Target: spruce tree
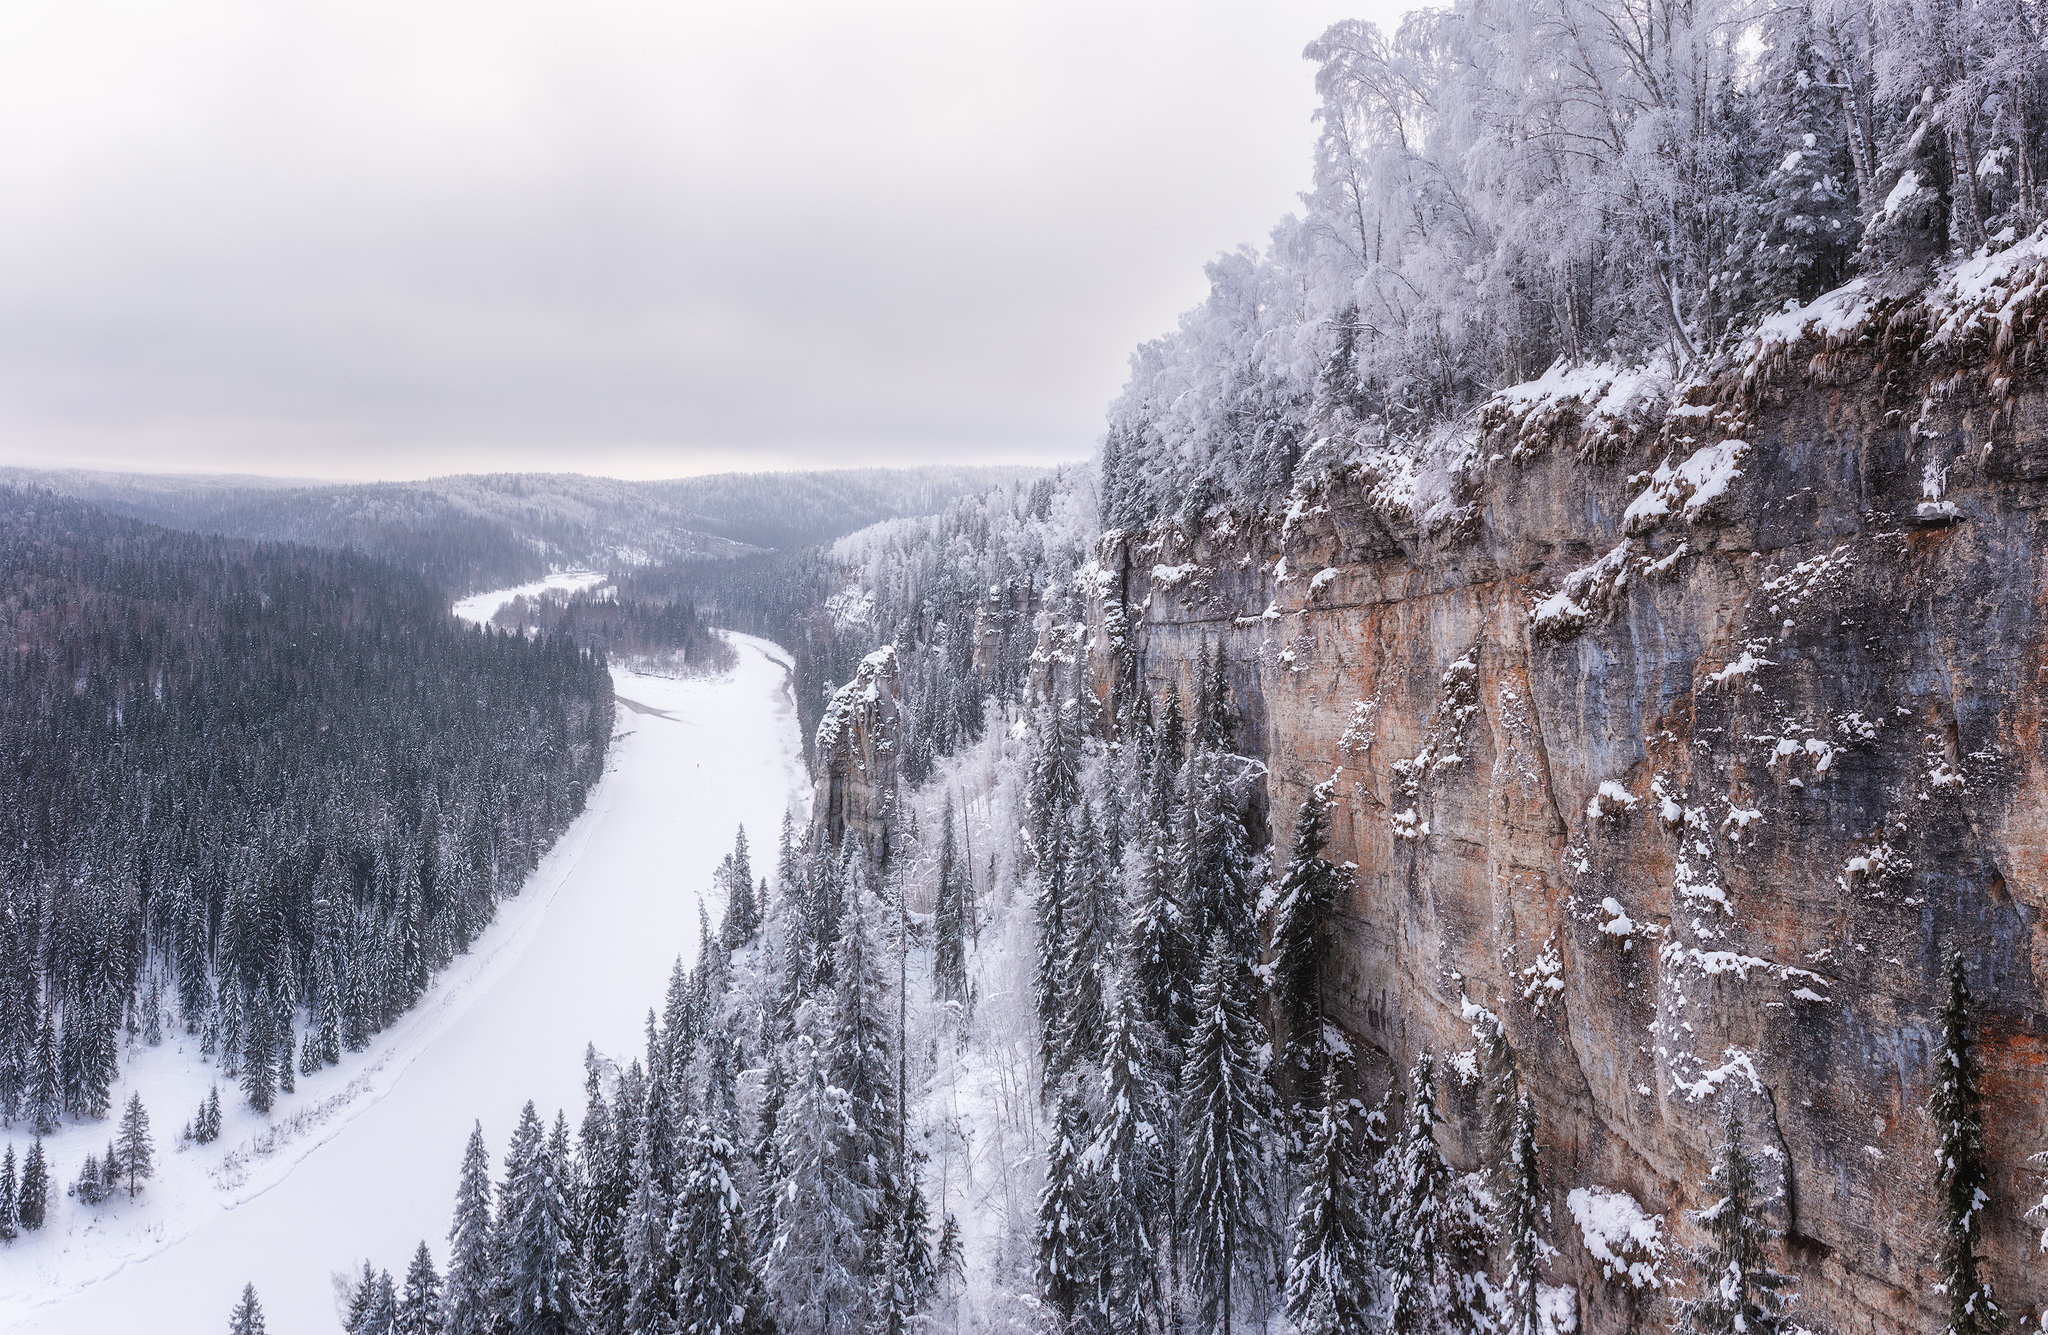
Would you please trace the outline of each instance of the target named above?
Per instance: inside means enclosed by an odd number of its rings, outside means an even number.
[[[1292,856],[1276,887],[1271,932],[1273,956],[1269,984],[1284,1043],[1284,1066],[1295,1088],[1312,1092],[1321,1085],[1325,1056],[1323,1034],[1325,1009],[1324,982],[1328,944],[1327,926],[1346,884],[1347,876],[1324,856],[1330,833],[1330,817],[1336,778],[1314,786],[1296,817]]]
[[[447,1335],[492,1335],[497,1326],[495,1303],[492,1204],[489,1160],[479,1122],[466,1145],[450,1232],[450,1257],[443,1295],[443,1311]]]
[[[24,1159],[21,1179],[18,1215],[23,1230],[39,1230],[46,1221],[49,1186],[48,1168],[40,1134]]]
[[[1299,1335],[1363,1335],[1371,1329],[1375,1242],[1365,1208],[1364,1180],[1368,1169],[1349,1124],[1349,1108],[1342,1097],[1335,1068],[1324,1073],[1318,1107],[1310,1124],[1301,1160],[1301,1185],[1292,1220],[1293,1246],[1287,1265],[1285,1299],[1287,1313]]]
[[[566,1167],[551,1150],[531,1100],[525,1105],[506,1156],[499,1225],[499,1243],[507,1301],[506,1316],[515,1335],[572,1335],[580,1326],[573,1295],[574,1263],[570,1208],[564,1181]]]
[[[441,1280],[426,1240],[421,1240],[407,1273],[403,1290],[399,1296],[393,1328],[394,1335],[440,1335],[443,1329],[440,1310]]]
[[[1971,1035],[1972,1005],[1960,952],[1950,950],[1944,965],[1944,1002],[1939,1015],[1940,1039],[1935,1052],[1930,1113],[1938,1134],[1936,1171],[1942,1210],[1941,1290],[1948,1298],[1948,1335],[1987,1335],[2003,1323],[1978,1253],[1982,1232],[1981,1217],[1988,1203],[1989,1176],[1983,1142],[1982,1107]]]
[[[13,1145],[9,1143],[0,1162],[0,1241],[13,1241],[20,1233],[19,1198],[16,1157]]]
[[[1183,1147],[1182,1222],[1191,1243],[1190,1266],[1206,1323],[1228,1335],[1233,1325],[1238,1279],[1262,1272],[1272,1244],[1265,1220],[1267,1100],[1257,1055],[1261,1036],[1251,1013],[1251,979],[1228,934],[1220,929],[1212,935],[1195,994],[1195,1023],[1181,1077]]]
[[[1099,1266],[1092,1226],[1097,1216],[1085,1161],[1089,1140],[1085,1109],[1079,1092],[1070,1081],[1058,1098],[1037,1215],[1037,1277],[1039,1290],[1065,1323],[1082,1323],[1093,1316],[1097,1301]]]
[[[364,1335],[370,1329],[377,1295],[377,1270],[370,1260],[365,1259],[359,1276],[347,1288],[347,1309],[343,1317],[343,1328],[347,1335]]]
[[[1723,1147],[1710,1181],[1701,1185],[1722,1194],[1712,1205],[1689,1215],[1705,1231],[1707,1242],[1687,1257],[1700,1283],[1699,1293],[1676,1303],[1677,1328],[1695,1335],[1779,1335],[1797,1328],[1789,1314],[1792,1277],[1771,1269],[1767,1250],[1775,1235],[1762,1211],[1758,1158],[1745,1150],[1742,1122],[1732,1114],[1727,1124]]]
[[[138,1091],[131,1094],[121,1119],[116,1149],[120,1176],[125,1178],[131,1199],[135,1196],[141,1182],[154,1175],[154,1154],[148,1118]]]
[[[1095,1136],[1086,1156],[1094,1221],[1089,1231],[1099,1248],[1104,1314],[1110,1335],[1136,1335],[1154,1328],[1164,1317],[1164,1294],[1161,1282],[1162,1239],[1158,1221],[1171,1205],[1172,1175],[1162,1134],[1170,1119],[1167,1094],[1155,1070],[1160,1058],[1156,1036],[1145,1022],[1133,987],[1117,986],[1108,1005],[1109,1021],[1099,1077]]]
[[[676,1314],[672,1259],[667,1242],[671,1203],[662,1179],[662,1165],[652,1121],[665,1115],[665,1105],[653,1104],[644,1118],[633,1164],[633,1187],[623,1216],[621,1247],[625,1296],[625,1328],[636,1335],[664,1335],[674,1329]]]
[[[727,951],[735,951],[753,943],[760,931],[760,907],[756,902],[746,835],[743,826],[738,829],[734,850],[720,869],[727,895],[721,934],[722,943]]]
[[[896,1157],[896,1071],[894,1025],[884,983],[882,946],[878,925],[880,906],[871,891],[862,885],[856,892],[835,953],[835,977],[830,1046],[832,1082],[845,1093],[849,1123],[844,1135],[843,1153],[852,1174],[873,1200],[864,1224],[873,1234],[884,1221],[876,1212],[900,1192],[900,1175]]]
[[[807,1006],[786,1055],[788,1085],[777,1121],[776,1154],[780,1175],[772,1194],[771,1239],[764,1261],[764,1285],[775,1312],[778,1330],[794,1335],[866,1335],[872,1297],[862,1278],[866,1269],[865,1232],[875,1204],[874,1192],[849,1170],[845,1147],[850,1126],[847,1095],[830,1080],[812,1030],[820,1024]]]
[[[246,1016],[246,1034],[244,1039],[242,1085],[249,1103],[257,1112],[267,1114],[272,1106],[276,1087],[275,1078],[273,1009],[269,1003],[266,987],[253,999]]]
[[[38,1136],[55,1133],[62,1108],[62,1089],[53,1016],[47,1007],[37,1036],[30,1081],[28,1113],[33,1129]]]
[[[934,936],[932,967],[934,993],[941,1001],[963,1001],[966,996],[966,899],[957,844],[956,820],[952,795],[948,790],[944,799],[933,928]]]
[[[625,1335],[626,1292],[622,1226],[634,1185],[630,1118],[614,1118],[600,1088],[594,1046],[587,1055],[589,1105],[580,1133],[586,1188],[581,1206],[578,1303],[592,1335]]]
[[[1452,1171],[1435,1138],[1436,1112],[1433,1057],[1425,1050],[1411,1074],[1406,1124],[1391,1163],[1383,1266],[1389,1278],[1392,1335],[1423,1335],[1427,1332],[1466,1332],[1473,1324],[1473,1275],[1482,1260],[1483,1226],[1468,1195]]]
[[[751,1244],[739,1191],[732,1176],[733,1144],[707,1119],[698,1119],[687,1147],[667,1246],[677,1262],[676,1309],[689,1335],[746,1335],[758,1328],[758,1296],[751,1261]]]
[[[247,1283],[239,1301],[231,1312],[228,1330],[230,1335],[266,1335],[263,1313],[253,1285]]]
[[[1539,1335],[1539,1267],[1555,1250],[1543,1239],[1544,1205],[1536,1132],[1536,1116],[1532,1100],[1524,1093],[1516,1103],[1498,1219],[1505,1262],[1502,1296],[1505,1308],[1504,1335]]]
[[[1100,1059],[1104,1035],[1106,977],[1117,948],[1116,908],[1111,899],[1112,881],[1091,804],[1083,800],[1073,815],[1067,918],[1058,971],[1058,1000],[1052,1048],[1053,1064],[1047,1068],[1046,1079],[1056,1081],[1071,1069],[1093,1068]]]
[[[397,1294],[393,1279],[388,1271],[381,1271],[370,1290],[370,1299],[359,1328],[350,1331],[348,1335],[393,1335],[397,1317]]]

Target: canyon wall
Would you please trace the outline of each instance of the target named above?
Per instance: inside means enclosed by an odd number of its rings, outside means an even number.
[[[1195,665],[1220,642],[1230,662],[1243,750],[1269,765],[1270,825],[1282,835],[1310,786],[1339,773],[1335,852],[1359,868],[1337,947],[1340,1017],[1392,1077],[1422,1052],[1471,1049],[1473,1006],[1497,1013],[1539,1110],[1553,1194],[1554,1277],[1577,1285],[1585,1328],[1609,1332],[1650,1319],[1652,1287],[1602,1275],[1565,1201],[1575,1186],[1626,1192],[1683,1244],[1731,1108],[1786,1169],[1780,1215],[1807,1325],[1835,1331],[1920,1332],[1944,1325],[1929,1089],[1942,952],[1960,950],[1976,995],[1995,1191],[1985,1245],[2008,1313],[2040,1312],[2048,1273],[2023,1212],[2042,1196],[2044,1013],[2048,958],[2048,772],[2041,752],[2048,575],[2048,400],[2037,368],[2046,264],[2021,257],[1943,297],[1852,291],[1768,329],[1742,367],[1680,392],[1653,373],[1560,373],[1490,403],[1466,457],[1433,473],[1391,456],[1353,460],[1281,513],[1212,517],[1197,529],[1108,535],[1093,579],[1097,617],[1128,618],[1144,680],[1190,688]],[[1447,1148],[1469,1168],[1478,1152],[1453,1124]],[[1667,1252],[1663,1280],[1690,1278]]]

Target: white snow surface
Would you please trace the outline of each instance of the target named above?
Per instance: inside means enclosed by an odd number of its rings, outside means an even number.
[[[113,1108],[138,1089],[151,1116],[160,1172],[135,1201],[120,1193],[95,1209],[62,1195],[86,1154],[103,1152],[114,1122],[71,1124],[46,1141],[53,1177],[49,1224],[0,1249],[0,1330],[48,1335],[148,1330],[153,1335],[218,1335],[244,1284],[254,1282],[273,1332],[321,1332],[338,1329],[332,1273],[369,1259],[398,1275],[422,1238],[442,1265],[460,1159],[473,1122],[481,1120],[496,1174],[521,1107],[530,1098],[550,1122],[558,1108],[581,1121],[584,1045],[625,1060],[641,1051],[646,1007],[658,1003],[674,959],[695,957],[700,894],[715,925],[724,905],[709,900],[714,869],[743,823],[757,852],[771,850],[784,811],[793,804],[802,820],[810,801],[785,653],[768,642],[735,635],[739,666],[724,678],[677,680],[613,671],[620,704],[607,774],[581,815],[468,952],[445,970],[415,1009],[339,1065],[300,1080],[266,1119],[252,1112],[231,1081],[221,1080],[224,1133],[212,1146],[178,1145],[178,1132],[218,1076],[193,1037],[168,1032],[161,1048],[129,1047]],[[517,590],[465,599],[457,614],[486,617]],[[0,1136],[27,1150],[20,1126]]]
[[[523,596],[530,597],[551,589],[558,589],[573,593],[583,591],[605,583],[608,577],[600,572],[578,570],[555,573],[542,580],[514,587],[489,591],[469,596],[454,603],[452,612],[458,619],[475,624],[488,623],[499,611],[516,598]]]
[[[1567,1196],[1567,1207],[1579,1228],[1584,1245],[1610,1278],[1624,1276],[1637,1288],[1653,1287],[1663,1282],[1656,1268],[1664,1253],[1661,1215],[1649,1215],[1630,1193],[1598,1185],[1573,1189]]]

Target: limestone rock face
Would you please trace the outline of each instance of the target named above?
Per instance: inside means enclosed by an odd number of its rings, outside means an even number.
[[[867,655],[851,680],[834,693],[815,734],[815,783],[814,818],[819,834],[835,848],[848,836],[858,840],[872,855],[885,846],[897,783],[899,756],[898,660],[894,647],[888,645]]]
[[[1784,1163],[1787,1266],[1800,1274],[1805,1323],[1819,1330],[1905,1332],[1940,1328],[1934,1132],[1926,1113],[1941,951],[1960,949],[1977,995],[1995,1192],[1986,1245],[2008,1312],[2040,1311],[2048,1278],[2023,1212],[2045,1189],[2028,1156],[2047,1147],[2042,983],[2048,972],[2048,771],[2041,740],[2048,690],[2048,400],[2039,371],[2041,267],[2019,269],[1962,315],[1937,301],[1877,303],[1784,329],[1725,381],[1617,415],[1613,385],[1571,386],[1490,406],[1469,461],[1441,477],[1403,477],[1369,460],[1339,469],[1284,514],[1225,517],[1193,533],[1110,534],[1093,577],[1099,642],[1128,633],[1146,684],[1182,683],[1220,640],[1231,664],[1241,750],[1269,764],[1269,827],[1282,836],[1309,787],[1341,771],[1334,844],[1360,870],[1340,931],[1341,1016],[1393,1076],[1423,1051],[1472,1048],[1470,1006],[1498,1013],[1539,1111],[1553,1190],[1554,1279],[1576,1283],[1587,1329],[1620,1330],[1650,1318],[1645,1293],[1602,1274],[1564,1202],[1573,1187],[1628,1192],[1682,1244],[1732,1105]],[[1674,1251],[1660,1266],[1667,1282],[1686,1277]],[[1449,1145],[1468,1168],[1478,1147]]]

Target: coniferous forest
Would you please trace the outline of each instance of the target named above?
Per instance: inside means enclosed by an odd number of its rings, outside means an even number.
[[[194,1036],[259,1109],[293,1078],[359,1047],[417,999],[436,971],[467,946],[575,814],[602,771],[614,710],[605,659],[566,640],[458,630],[439,589],[365,555],[171,533],[41,491],[0,490],[0,673],[0,786],[0,1118],[46,1133],[62,1118],[102,1118],[125,1046],[158,1043],[174,1026]]]

